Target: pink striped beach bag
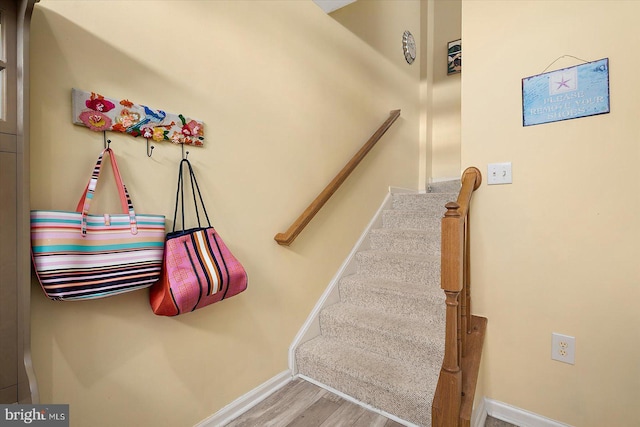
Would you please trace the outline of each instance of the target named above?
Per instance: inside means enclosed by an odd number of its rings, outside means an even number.
[[[99,156],[91,177],[75,211],[31,210],[31,250],[33,263],[42,288],[51,300],[79,300],[101,298],[149,287],[159,279],[162,264],[165,229],[165,215],[143,215],[135,213],[131,200],[121,177],[113,151],[108,147]],[[94,196],[105,153],[109,155],[120,198],[122,213],[97,215],[89,214],[90,205]]]
[[[174,216],[173,231],[166,236],[164,263],[160,280],[150,288],[150,304],[155,315],[174,316],[193,311],[241,293],[247,288],[247,275],[243,266],[230,251],[210,222],[204,204],[191,164],[187,159],[183,159],[180,164]],[[188,167],[198,227],[185,230],[184,207],[184,190],[183,163]],[[179,198],[181,200],[182,220],[182,230],[175,231]],[[198,197],[208,224],[208,228],[201,225],[196,193]]]

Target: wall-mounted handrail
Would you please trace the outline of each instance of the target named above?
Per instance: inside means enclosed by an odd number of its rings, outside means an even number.
[[[441,251],[441,287],[445,293],[446,314],[445,345],[444,358],[432,407],[432,427],[445,427],[460,426],[463,389],[463,384],[469,383],[462,376],[467,374],[462,371],[462,359],[467,353],[467,337],[471,332],[471,311],[469,269],[469,227],[468,214],[472,193],[480,186],[482,179],[480,171],[473,166],[464,171],[461,181],[462,185],[456,202],[450,202],[445,205],[447,212],[442,220]]]
[[[389,116],[385,121],[354,156],[297,219],[293,223],[286,232],[277,234],[274,238],[277,243],[281,245],[289,246],[317,213],[324,205],[362,160],[400,115],[400,109],[391,111]]]

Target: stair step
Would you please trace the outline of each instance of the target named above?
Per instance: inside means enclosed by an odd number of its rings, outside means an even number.
[[[354,274],[341,279],[339,284],[341,301],[351,304],[379,310],[383,312],[411,318],[421,318],[425,316],[439,316],[444,318],[446,312],[444,293],[439,285],[429,286],[413,283],[400,283],[393,281],[374,278],[369,278]]]
[[[432,231],[424,230],[390,229],[381,228],[370,230],[369,237],[372,249],[376,250],[400,253],[405,253],[426,254],[440,257],[441,235],[440,228]]]
[[[394,193],[392,197],[392,208],[395,210],[410,210],[429,211],[435,216],[442,217],[446,211],[445,205],[449,202],[457,200],[458,194],[456,193]]]
[[[374,353],[394,359],[404,361],[422,362],[426,358],[436,363],[442,360],[444,353],[444,335],[445,329],[444,318],[425,315],[421,318],[412,318],[391,314],[378,312],[371,309],[345,303],[338,303],[324,309],[320,314],[320,326],[323,336],[333,338],[355,347],[366,349]]]
[[[356,254],[357,266],[357,272],[365,277],[373,277],[400,282],[412,282],[427,285],[432,285],[439,284],[440,280],[440,257],[420,254],[419,255],[387,252],[371,250],[361,251]]]
[[[460,190],[461,186],[461,181],[458,179],[454,180],[444,181],[429,183],[429,193],[453,193],[458,194]]]
[[[392,208],[382,212],[382,227],[370,231],[368,237],[369,249],[359,251],[355,256],[357,266],[356,273],[342,278],[339,284],[340,302],[324,308],[319,315],[320,335],[296,348],[296,362],[299,373],[329,386],[367,404],[415,424],[423,426],[431,426],[431,406],[444,354],[445,316],[444,292],[440,289],[440,267],[441,221],[446,211],[445,204],[456,200],[460,184],[454,181],[432,185],[432,193],[396,193],[392,195]]]
[[[384,210],[382,216],[382,227],[390,229],[409,229],[424,230],[434,232],[439,231],[441,227],[441,223],[442,215],[437,216],[430,212],[418,210]]]
[[[440,368],[440,365],[409,363],[381,356],[360,348],[354,347],[333,339],[320,336],[301,345],[296,352],[297,367],[300,373],[338,390],[363,402],[418,425],[429,426],[431,422],[431,406]]]

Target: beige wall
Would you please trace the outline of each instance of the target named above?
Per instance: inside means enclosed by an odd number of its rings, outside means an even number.
[[[174,319],[153,316],[145,290],[103,300],[58,303],[47,300],[34,281],[32,311],[34,362],[43,402],[71,403],[72,424],[82,426],[190,426],[287,368],[287,349],[305,318],[385,196],[389,185],[418,188],[418,75],[408,71],[402,56],[390,57],[349,32],[310,1],[147,1],[131,2],[42,0],[35,9],[32,24],[31,74],[32,209],[74,209],[102,145],[102,135],[71,124],[70,90],[73,86],[204,120],[207,139],[205,148],[189,148],[215,226],[247,269],[250,278],[247,292],[222,303]],[[180,147],[157,143],[151,159],[146,157],[144,140],[110,133],[123,175],[139,212],[171,214]],[[284,231],[396,107],[402,109],[402,116],[291,247],[280,247],[272,240],[275,233]],[[374,22],[383,33],[415,23],[415,3],[408,2],[390,19]],[[93,212],[118,209],[112,198],[103,196]],[[98,192],[115,192],[111,182]]]
[[[378,52],[389,61],[401,65],[400,69],[413,79],[418,79],[420,68],[417,58],[413,65],[405,62],[402,47],[402,36],[405,30],[411,31],[417,43],[420,39],[420,2],[415,0],[359,0],[331,13],[330,16],[372,48]]]
[[[422,20],[426,10],[421,1],[411,0],[358,0],[331,13],[330,16],[387,60],[398,64],[410,79],[420,83],[415,94],[419,109],[419,127],[415,129],[419,144],[416,160],[418,167],[418,189],[426,188],[425,182],[431,171],[427,159],[431,157],[426,153],[431,151],[424,134],[425,110],[424,98],[421,92],[423,76],[426,69],[423,62],[425,57],[429,55],[425,50],[424,35],[428,32]],[[411,32],[416,42],[417,54],[415,61],[409,65],[404,58],[402,47],[402,36],[406,30]]]
[[[460,155],[461,87],[461,73],[447,75],[447,57],[448,43],[461,38],[461,0],[433,1],[434,5],[433,37],[434,41],[433,49],[432,92],[430,111],[432,117],[430,129],[432,142],[429,159],[431,166],[431,176],[435,181],[450,178],[459,178],[461,174],[460,165]]]
[[[461,76],[458,74],[447,76],[447,42],[459,39],[461,34],[461,0],[396,0],[392,1],[374,0],[360,0],[332,13],[331,16],[379,52],[392,61],[402,57],[401,44],[401,36],[405,30],[411,31],[418,45],[418,56],[412,65],[405,64],[404,70],[413,77],[420,79],[420,155],[420,188],[425,189],[430,179],[440,180],[460,177],[460,122]],[[396,19],[413,8],[412,20]]]
[[[488,162],[513,161],[513,185],[487,187],[484,183],[475,196],[472,208],[473,223],[472,264],[474,311],[490,318],[483,360],[481,395],[575,426],[587,427],[640,425],[637,403],[640,399],[640,332],[638,247],[640,198],[640,184],[636,170],[640,158],[638,116],[640,109],[637,78],[640,58],[628,43],[637,39],[637,18],[640,14],[640,2],[628,1],[561,2],[557,1],[464,1],[462,6],[464,54],[462,109],[462,167],[476,165],[485,173]],[[609,57],[611,114],[529,127],[522,127],[521,78],[541,73],[553,60],[567,53],[589,61]],[[574,366],[550,360],[551,332],[576,336],[576,362]],[[580,64],[574,59],[561,59],[551,69]]]

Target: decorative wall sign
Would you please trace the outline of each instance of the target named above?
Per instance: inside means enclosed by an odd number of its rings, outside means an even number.
[[[447,75],[453,74],[460,73],[462,64],[461,55],[462,55],[461,48],[461,39],[449,42],[448,45],[447,71]]]
[[[188,118],[180,114],[167,113],[161,110],[154,110],[144,105],[133,103],[126,99],[120,100],[105,97],[96,93],[83,91],[73,88],[72,94],[73,124],[86,126],[94,131],[111,131],[125,133],[136,137],[140,136],[157,142],[168,141],[173,143],[200,146],[204,145],[204,124],[200,121]]]
[[[523,119],[523,126],[528,126],[589,116],[610,113],[609,90],[609,67],[608,58],[599,60],[580,65],[541,74],[522,79]]]

